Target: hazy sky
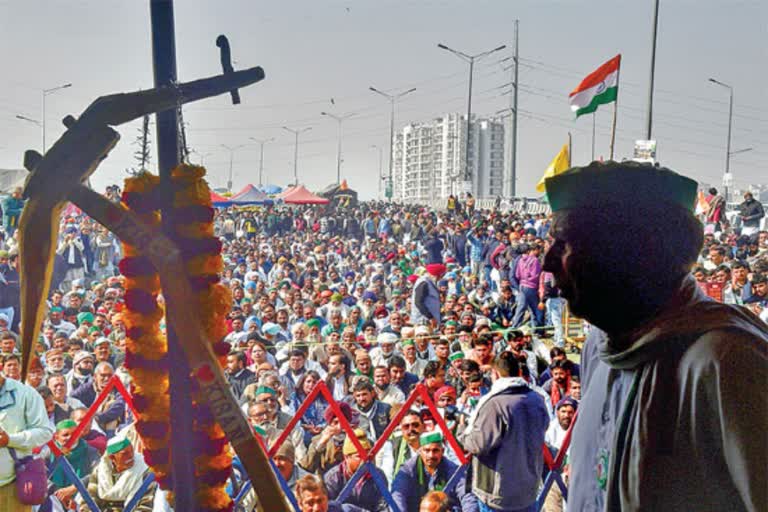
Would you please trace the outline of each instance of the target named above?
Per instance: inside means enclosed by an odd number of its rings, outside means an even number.
[[[242,105],[232,106],[228,95],[185,106],[189,146],[203,156],[214,187],[226,184],[230,153],[220,145],[252,144],[235,152],[234,189],[258,180],[259,147],[248,139],[276,137],[265,149],[265,181],[283,185],[293,178],[293,136],[280,127],[313,127],[300,142],[299,176],[312,189],[335,181],[337,125],[319,112],[358,113],[344,124],[342,176],[366,198],[377,194],[378,146],[387,147],[389,128],[389,102],[367,90],[370,85],[392,92],[415,86],[418,90],[398,104],[396,126],[466,109],[468,66],[436,45],[440,42],[470,54],[505,44],[510,48],[476,65],[473,111],[488,116],[509,105],[509,97],[502,95],[511,75],[499,61],[511,54],[514,19],[520,19],[520,68],[518,192],[533,195],[535,184],[571,130],[576,165],[590,159],[591,120],[587,115],[574,122],[566,97],[582,77],[617,53],[622,53],[616,157],[631,156],[634,140],[644,138],[653,0],[548,1],[540,0],[405,1],[331,0],[295,1],[175,0],[177,56],[180,80],[186,81],[220,73],[216,35],[228,35],[237,69],[260,64],[266,71],[266,80],[242,91]],[[661,0],[654,129],[660,163],[703,181],[719,184],[724,167],[728,112],[728,91],[706,82],[710,76],[735,86],[733,150],[752,147],[753,151],[732,157],[731,168],[737,186],[768,181],[768,24],[768,1]],[[78,115],[96,96],[152,87],[149,0],[0,0],[0,46],[4,49],[0,85],[0,168],[20,168],[24,149],[41,147],[40,127],[14,118],[16,114],[41,119],[41,90],[70,82],[74,85],[47,97],[47,134],[48,146],[64,131],[60,121],[67,114]],[[119,128],[123,140],[94,175],[97,188],[122,180],[133,159],[140,121]],[[612,108],[603,106],[597,115],[597,155],[607,155]]]

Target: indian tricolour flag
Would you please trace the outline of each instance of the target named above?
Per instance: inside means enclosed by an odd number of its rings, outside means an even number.
[[[569,95],[571,108],[576,114],[577,118],[582,115],[595,112],[599,105],[615,102],[618,94],[618,83],[621,55],[619,54],[601,66],[585,78]]]

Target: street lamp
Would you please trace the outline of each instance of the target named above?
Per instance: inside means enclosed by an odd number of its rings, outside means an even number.
[[[378,150],[379,163],[378,180],[378,193],[377,198],[381,200],[381,193],[382,183],[384,179],[382,172],[382,166],[383,154],[382,147],[374,144],[369,148]]]
[[[321,112],[321,115],[329,117],[337,121],[338,123],[338,135],[337,158],[337,184],[340,184],[341,181],[340,176],[341,162],[342,140],[342,122],[346,119],[353,117],[356,113],[351,113],[340,115],[335,115],[331,113],[325,112]]]
[[[260,153],[259,176],[259,186],[263,186],[263,167],[264,145],[267,143],[272,142],[276,139],[272,138],[262,140],[251,137],[249,139],[259,144],[260,144]]]
[[[193,149],[189,151],[191,152],[189,153],[197,154],[200,158],[200,166],[203,167],[204,165],[204,159],[207,157],[212,155],[214,153],[201,153]]]
[[[43,138],[42,146],[43,154],[45,154],[46,148],[46,97],[60,90],[68,88],[72,86],[71,82],[63,85],[47,89],[42,89],[42,140]]]
[[[21,115],[16,115],[15,118],[17,119],[26,121],[37,125],[38,126],[42,126],[40,122],[37,120]]]
[[[729,166],[730,162],[731,150],[730,151],[731,143],[733,109],[733,87],[713,78],[709,78],[709,82],[713,83],[729,90],[729,114],[727,138],[726,159],[725,165],[724,182],[731,181]],[[724,196],[727,204],[728,199],[728,185],[725,185]]]
[[[388,182],[389,188],[393,193],[393,156],[394,134],[395,102],[399,99],[417,90],[415,87],[397,94],[388,94],[370,85],[369,90],[386,98],[390,101],[391,110],[390,117],[390,128],[388,170]]]
[[[221,148],[222,147],[230,151],[229,177],[228,178],[227,187],[230,194],[232,193],[233,179],[233,159],[234,153],[237,149],[241,149],[249,144],[243,144],[235,146],[229,146],[225,144],[221,144]]]
[[[465,181],[471,181],[469,148],[470,142],[471,120],[472,89],[473,83],[473,72],[475,60],[479,60],[491,54],[505,49],[507,45],[502,45],[487,51],[473,55],[469,55],[449,47],[441,43],[436,46],[442,49],[452,53],[469,64],[469,87],[468,96],[467,119],[467,133],[465,163]]]
[[[303,133],[312,129],[312,127],[308,127],[301,129],[293,129],[283,126],[282,128],[287,131],[295,135],[294,160],[294,185],[298,186],[298,154],[299,134]]]

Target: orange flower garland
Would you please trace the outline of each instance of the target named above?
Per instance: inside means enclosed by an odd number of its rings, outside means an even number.
[[[172,178],[174,185],[174,215],[171,221],[174,240],[180,248],[195,295],[194,300],[195,316],[201,319],[207,336],[223,367],[230,346],[222,341],[227,333],[226,317],[231,307],[231,294],[227,287],[220,284],[218,275],[222,270],[221,243],[213,235],[213,210],[208,186],[204,179],[205,171],[202,167],[182,165],[172,171]],[[232,468],[232,454],[224,432],[216,422],[199,391],[193,396],[195,415],[193,429],[201,454],[195,458],[195,471],[200,483],[197,500],[208,511],[231,511],[235,506],[226,491],[226,483]]]
[[[136,428],[145,446],[143,453],[162,489],[170,489],[170,405],[167,340],[160,330],[163,310],[156,301],[161,288],[156,269],[138,248],[124,244],[125,257],[120,264],[121,273],[126,277],[126,310],[123,316],[127,327],[126,366],[133,380],[132,393],[138,417]],[[223,266],[220,242],[214,237],[213,210],[203,168],[183,165],[172,171],[174,209],[168,222],[172,227],[171,237],[180,249],[194,294],[192,307],[196,317],[201,319],[204,330],[221,365],[225,364],[229,346],[222,341],[227,332],[226,316],[231,306],[231,295],[228,288],[218,283]],[[196,476],[200,483],[196,500],[206,512],[229,512],[235,507],[226,490],[226,483],[232,469],[232,454],[225,434],[214,418],[198,389],[193,397],[194,417],[193,427],[194,445],[201,452],[194,460]],[[160,179],[147,173],[126,180],[123,202],[147,223],[153,225],[159,225],[157,192]]]
[[[169,449],[170,427],[169,423],[170,409],[169,381],[167,351],[167,340],[158,327],[165,311],[156,302],[161,289],[157,271],[137,247],[123,243],[124,258],[120,263],[120,269],[125,278],[125,295],[126,307],[122,315],[126,326],[126,356],[125,365],[132,378],[131,390],[133,402],[137,412],[136,427],[144,446],[143,454],[147,463],[152,469],[161,488],[169,490],[170,453]],[[159,225],[160,219],[154,198],[159,182],[158,177],[143,173],[125,180],[123,200],[125,205],[139,215],[142,221],[150,225]]]

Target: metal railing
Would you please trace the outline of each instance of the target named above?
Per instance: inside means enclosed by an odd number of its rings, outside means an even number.
[[[261,436],[254,433],[263,449],[269,456],[269,461],[287,500],[296,512],[300,512],[298,501],[287,483],[275,466],[273,458],[315,400],[322,397],[339,420],[341,427],[355,447],[363,462],[344,486],[336,500],[343,503],[350,495],[358,481],[368,473],[392,512],[410,512],[400,510],[394,500],[387,482],[376,469],[374,459],[387,442],[413,404],[418,400],[429,409],[448,446],[452,449],[460,463],[454,474],[450,476],[443,491],[449,494],[465,474],[472,457],[465,453],[435,405],[423,383],[418,383],[370,450],[366,450],[354,433],[354,429],[343,413],[324,381],[320,381],[302,403],[288,424],[271,446],[267,446]],[[571,440],[571,435],[578,413],[574,418],[554,459],[547,445],[542,446],[542,455],[548,471],[536,501],[536,510],[541,511],[552,485],[557,484],[566,500],[568,490],[562,477],[563,465]],[[136,416],[131,396],[117,376],[113,376],[97,397],[65,446],[72,449],[86,427],[91,422],[99,407],[113,390],[121,394],[132,413]],[[91,512],[101,512],[94,500],[60,449],[53,440],[47,443],[55,459],[49,470],[49,476],[60,466]],[[154,481],[154,475],[150,472],[139,489],[126,506],[123,512],[132,512]],[[245,479],[237,489],[237,494],[233,498],[236,510],[251,490],[251,483]]]

